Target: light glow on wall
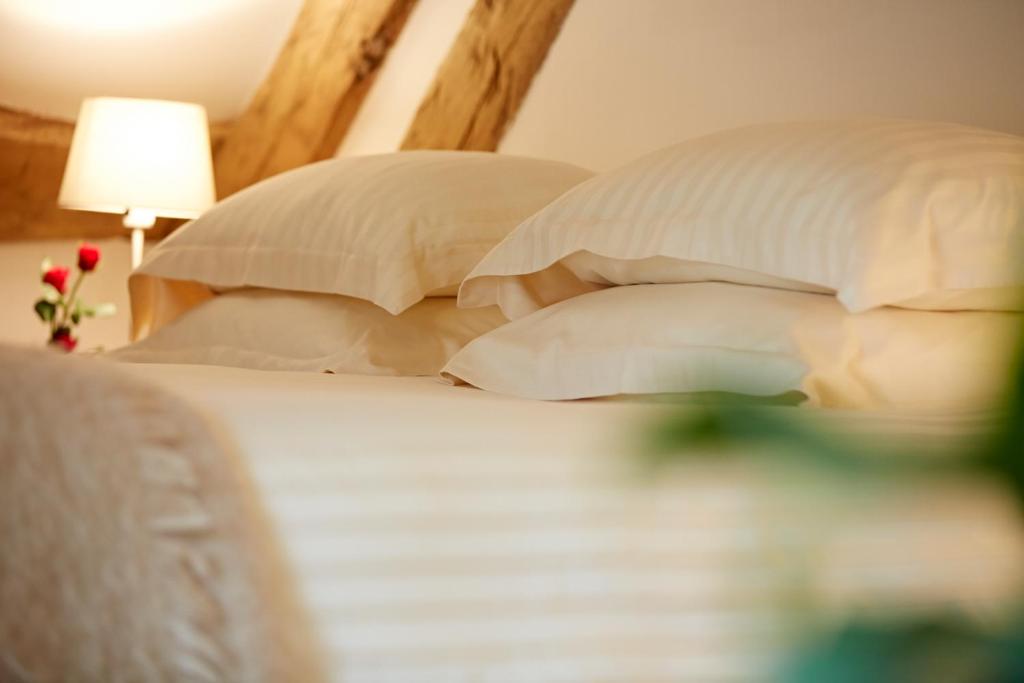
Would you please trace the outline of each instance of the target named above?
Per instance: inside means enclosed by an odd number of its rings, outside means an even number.
[[[213,121],[233,118],[243,110],[283,44],[303,0],[0,0],[0,106],[73,121],[84,98],[104,95],[197,102],[204,105]]]
[[[126,31],[187,23],[246,1],[236,0],[0,0],[0,14],[10,12],[40,24],[63,27],[80,31]]]

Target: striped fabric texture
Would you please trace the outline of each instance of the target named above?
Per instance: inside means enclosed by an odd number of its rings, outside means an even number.
[[[805,477],[788,477],[788,488],[770,494],[763,484],[780,460],[764,452],[765,470],[710,457],[654,475],[637,455],[654,408],[636,403],[582,401],[555,404],[513,399],[469,388],[445,386],[425,378],[365,377],[170,365],[129,365],[130,371],[166,385],[210,412],[238,444],[285,547],[331,663],[332,680],[348,683],[651,683],[764,681],[806,623],[808,605],[836,618],[884,604],[897,609],[957,605],[989,617],[1018,587],[1024,564],[1018,510],[1001,492],[963,482],[898,488],[867,499],[858,497],[846,476],[835,487],[817,488]],[[790,410],[793,417],[817,418],[868,443],[904,439],[916,449],[959,447],[967,434],[990,429],[986,420],[973,417],[935,419]]]
[[[590,172],[568,164],[478,152],[419,151],[322,161],[265,180],[231,196],[169,237],[151,252],[131,279],[134,316],[144,316],[151,303],[139,281],[146,279],[199,282],[214,288],[255,287],[346,295],[371,301],[395,315],[432,293],[458,284],[479,260],[517,224],[574,185],[592,176]]]
[[[667,148],[581,184],[518,227],[473,270],[460,290],[460,306],[501,305],[505,314],[516,318],[556,301],[608,284],[664,283],[715,280],[835,293],[851,312],[887,305],[936,310],[1019,310],[1024,281],[1024,138],[950,123],[871,119],[867,120],[759,125],[721,132]]]

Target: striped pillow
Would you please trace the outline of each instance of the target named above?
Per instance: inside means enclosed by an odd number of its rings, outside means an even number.
[[[370,375],[427,376],[436,374],[451,356],[474,338],[506,322],[497,308],[457,309],[453,297],[426,298],[396,316],[365,300],[337,295],[245,288],[224,293],[196,306],[142,340],[106,354],[107,358],[125,362],[196,364],[300,372],[325,372]]]
[[[152,309],[175,299],[191,304],[202,298],[193,284],[215,289],[251,287],[345,295],[367,300],[396,315],[430,295],[449,295],[478,261],[520,222],[593,173],[564,163],[480,152],[418,151],[322,161],[277,175],[233,195],[180,229],[156,247],[130,279],[136,335],[152,327],[161,316]]]
[[[500,305],[508,317],[520,317],[559,300],[611,284],[668,283],[714,280],[834,293],[851,312],[887,305],[936,310],[1020,310],[1024,279],[1024,138],[953,124],[880,119],[872,120],[761,125],[722,132],[667,148],[581,184],[520,225],[471,272],[460,291],[460,306]]]

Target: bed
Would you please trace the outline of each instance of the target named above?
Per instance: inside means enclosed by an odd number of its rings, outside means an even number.
[[[765,414],[829,434],[829,444],[852,442],[879,458],[910,457],[937,464],[979,444],[1002,427],[1008,360],[1023,326],[1024,138],[957,124],[871,119],[757,125],[679,143],[602,175],[563,163],[475,152],[418,151],[319,162],[266,180],[223,201],[155,246],[129,280],[136,344],[81,362],[5,359],[20,389],[5,393],[14,464],[7,505],[36,522],[7,529],[37,560],[12,564],[48,608],[69,612],[63,593],[38,587],[32,567],[50,558],[22,532],[40,528],[65,560],[54,583],[79,589],[99,583],[118,610],[171,584],[190,597],[146,611],[157,648],[130,629],[115,632],[178,679],[280,681],[291,657],[304,657],[293,678],[361,683],[769,681],[798,640],[858,615],[963,611],[982,623],[998,623],[1024,584],[1024,536],[1016,500],[996,479],[958,475],[871,485],[794,466],[786,445],[763,440],[730,447],[684,444],[682,464],[664,469],[643,456],[658,421],[697,415],[706,391],[768,400],[797,393],[804,405],[763,407]],[[47,390],[59,379],[75,389],[74,423],[91,438],[80,444],[73,429],[48,430]],[[203,514],[158,516],[146,535],[134,528],[157,500],[176,500],[183,488]],[[147,547],[168,537],[192,559],[149,570]],[[162,427],[133,447],[134,413],[165,405]],[[83,543],[93,579],[81,579],[63,537]],[[85,628],[86,640],[120,653],[111,631]],[[63,505],[39,506],[27,494],[38,484]],[[155,482],[143,476],[151,449],[164,473]],[[0,613],[0,636],[19,625]],[[106,401],[86,389],[110,383]],[[36,472],[36,458],[58,469]],[[45,667],[47,648],[31,650]]]
[[[871,511],[813,523],[814,500],[766,495],[755,475],[730,466],[694,466],[655,477],[641,465],[637,435],[660,408],[638,402],[586,401],[553,404],[505,397],[471,388],[447,386],[433,379],[262,372],[232,368],[137,364],[124,368],[187,398],[229,430],[255,480],[324,644],[332,680],[362,683],[385,681],[735,681],[764,679],[801,622],[793,593],[805,593],[837,617],[878,603],[913,608],[955,603],[982,614],[1004,602],[1024,570],[1024,546],[1013,504],[1000,491],[965,483],[871,498]],[[827,412],[813,416],[846,433],[900,436],[941,451],[992,426],[984,415],[930,418]]]

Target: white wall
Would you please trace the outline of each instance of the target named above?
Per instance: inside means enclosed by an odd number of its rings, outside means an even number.
[[[40,266],[43,259],[48,256],[57,264],[74,268],[77,258],[78,241],[56,241],[9,243],[0,244],[0,294],[2,301],[0,312],[0,342],[43,346],[47,339],[47,327],[37,318],[32,306],[42,293]],[[117,314],[110,318],[84,320],[81,326],[79,349],[85,350],[100,346],[110,349],[127,343],[129,332],[129,310],[127,288],[127,277],[130,270],[130,247],[127,239],[113,239],[96,242],[103,252],[98,269],[86,278],[80,290],[85,301],[91,304],[111,302],[117,306]]]
[[[390,152],[398,149],[417,109],[475,0],[419,0],[407,21],[406,25],[390,52],[376,80],[339,149],[337,155],[344,156]]]
[[[1024,134],[1024,0],[577,0],[499,151],[565,160],[599,170],[621,164],[643,153],[692,136],[752,122],[859,115],[878,115],[958,121]]]
[[[75,119],[82,98],[101,95],[139,97],[192,101],[205,105],[212,120],[230,119],[242,111],[278,53],[303,0],[0,0],[0,101],[2,105],[66,119]]]

